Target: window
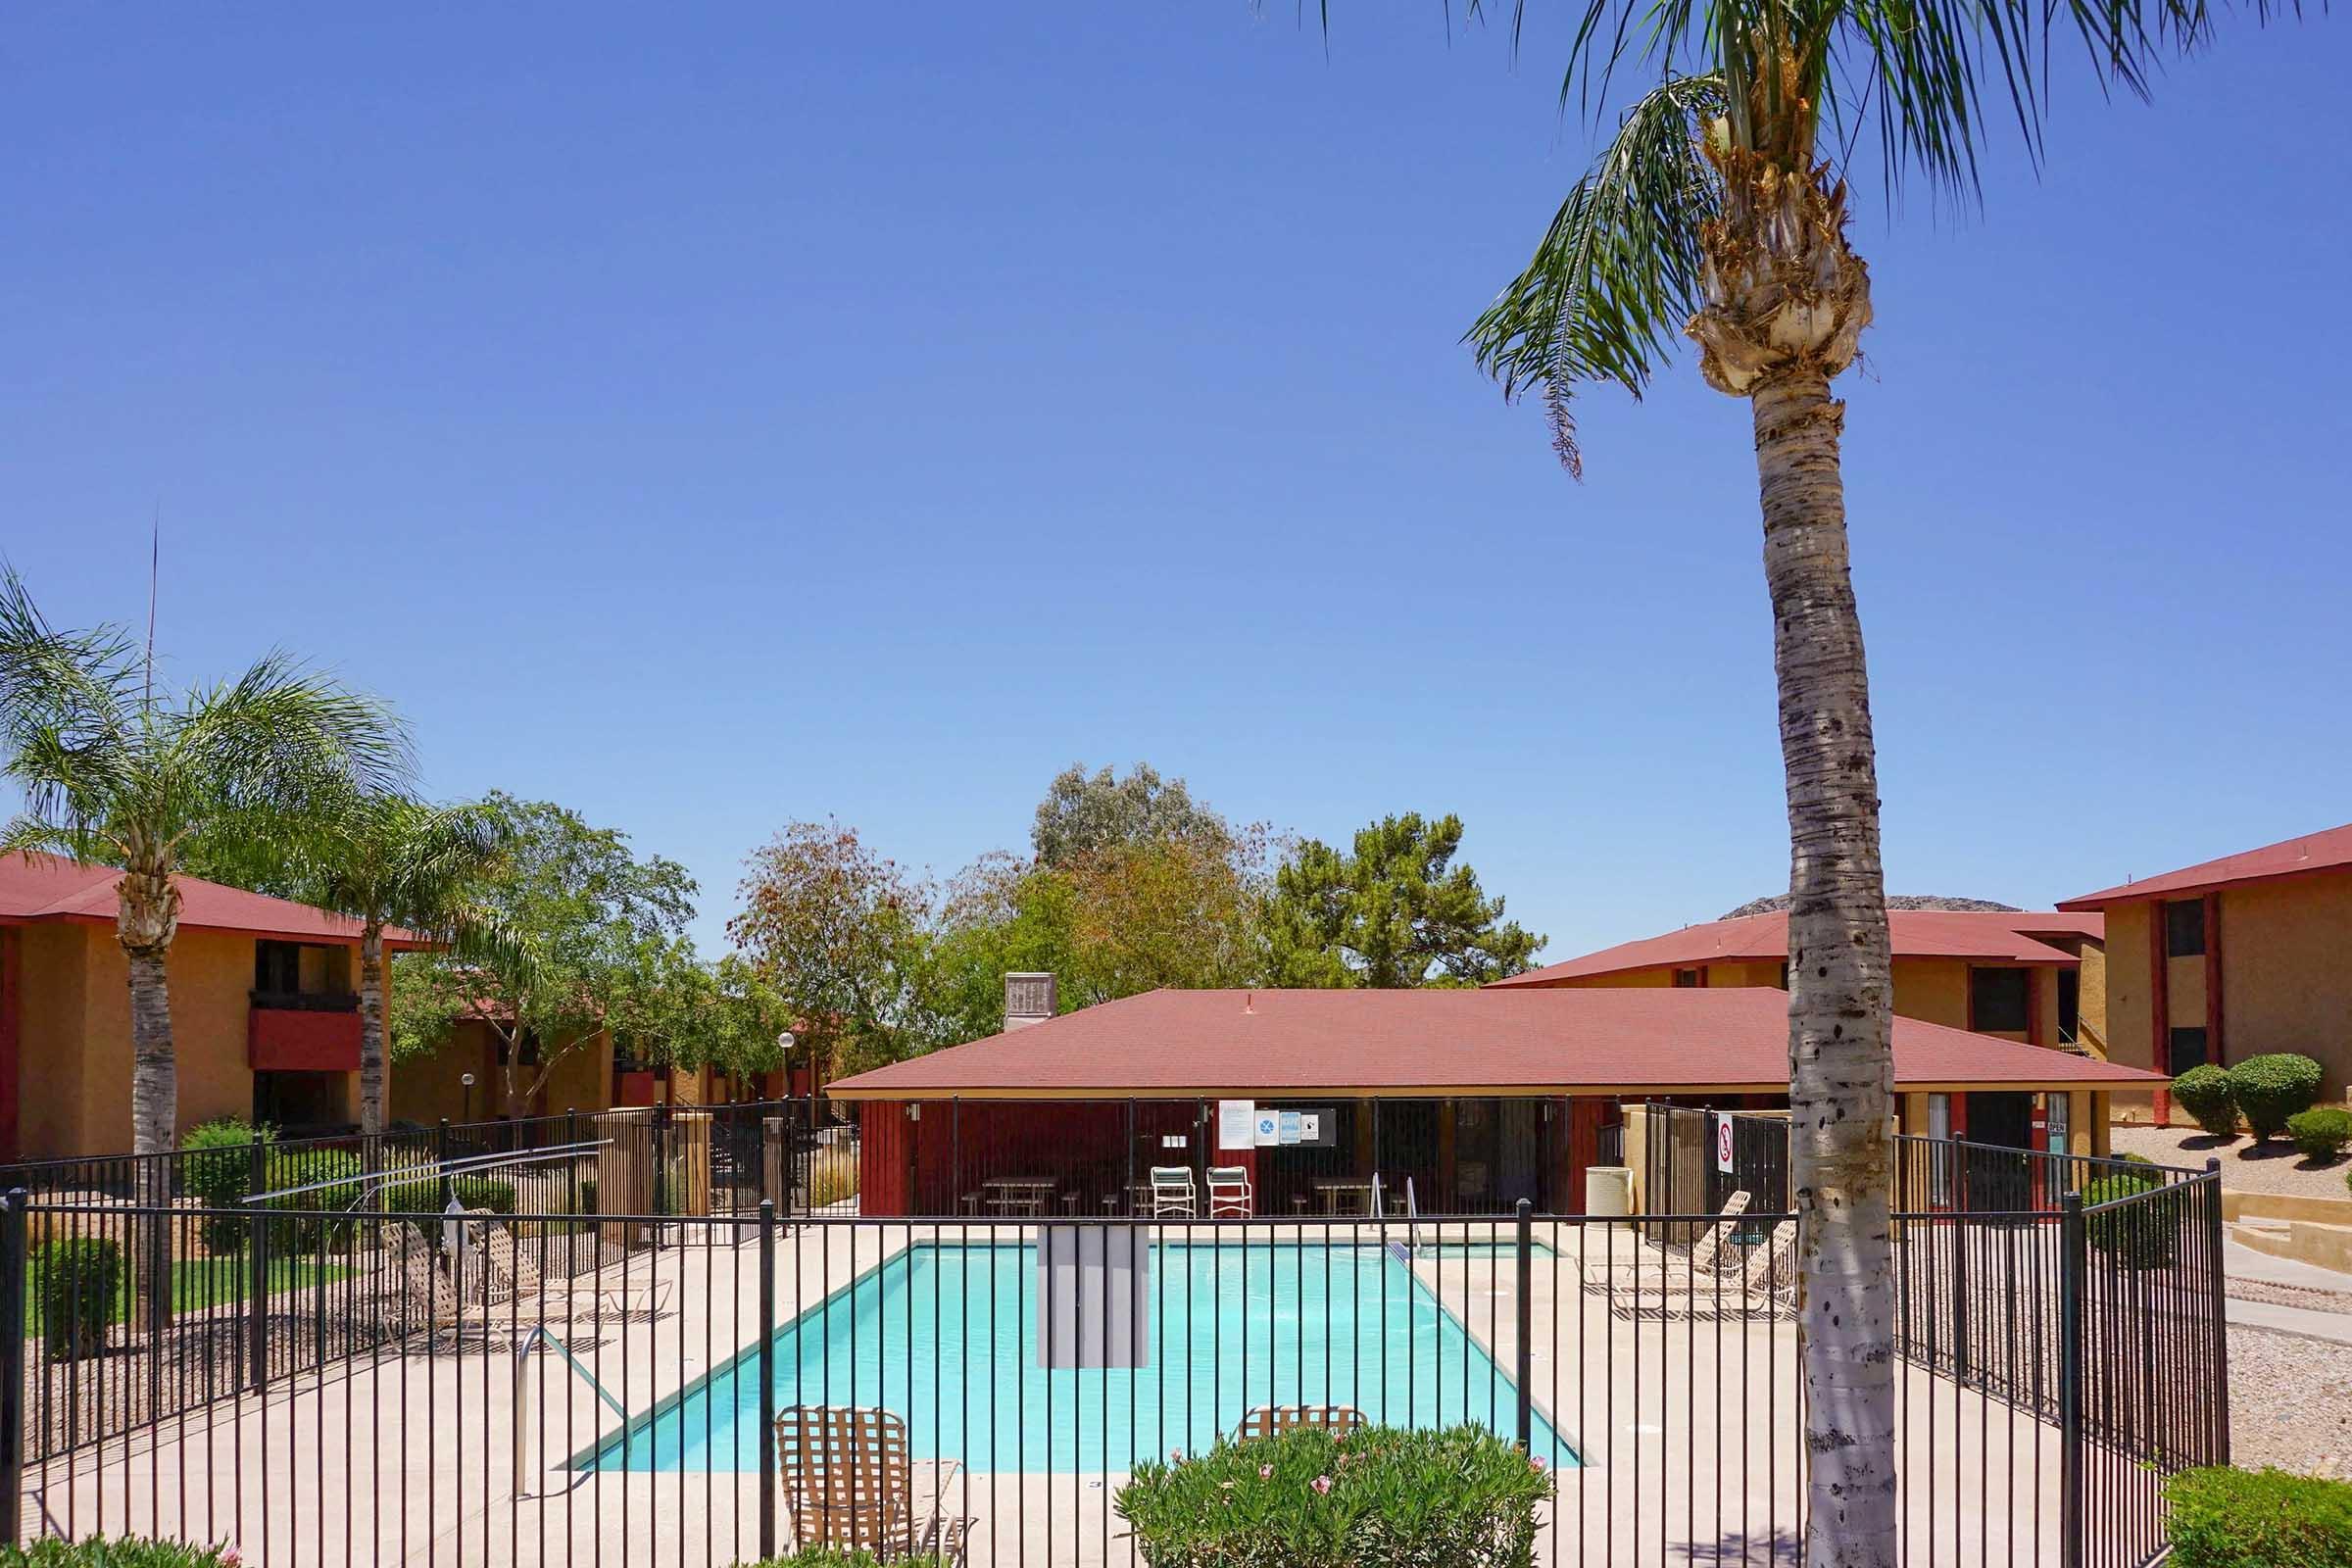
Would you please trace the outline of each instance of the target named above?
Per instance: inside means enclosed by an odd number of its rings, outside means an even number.
[[[2199,956],[2206,952],[2205,910],[2202,899],[2167,901],[2164,906],[2167,956],[2172,957]]]
[[[297,995],[301,989],[301,946],[293,942],[257,941],[254,988],[257,992],[283,995]]]
[[[1675,988],[1696,988],[1702,985],[1702,971],[1694,968],[1681,968],[1674,971],[1672,983]]]
[[[1970,972],[1970,1026],[1978,1031],[2019,1033],[2030,1032],[2030,978],[2027,969],[2014,967],[1973,967]]]
[[[2057,1024],[2059,1041],[2063,1044],[2075,1044],[2079,1039],[2081,976],[2079,970],[2070,968],[2059,971],[2057,978]]]
[[[2178,1027],[2170,1029],[2168,1072],[2175,1077],[2209,1060],[2207,1029],[2200,1027]]]

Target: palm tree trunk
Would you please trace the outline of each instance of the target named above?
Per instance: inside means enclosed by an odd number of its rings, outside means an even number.
[[[159,1334],[168,1322],[172,1301],[170,1258],[171,1226],[162,1215],[172,1203],[171,1153],[176,1142],[176,1077],[166,958],[175,933],[181,899],[168,868],[139,841],[118,885],[118,939],[126,954],[132,1037],[131,1098],[136,1203],[159,1216],[133,1226],[131,1269],[139,1319]]]
[[[171,1304],[170,1221],[159,1215],[172,1204],[171,1152],[175,1142],[176,1091],[165,950],[144,946],[127,952],[133,1056],[131,1091],[135,1165],[134,1201],[160,1216],[142,1220],[133,1229],[131,1269],[139,1321],[159,1333],[168,1322]]]
[[[1755,386],[1751,396],[1775,646],[1791,853],[1789,928],[1791,1186],[1799,1225],[1800,1331],[1809,1456],[1807,1568],[1878,1568],[1894,1563],[1896,1520],[1890,1225],[1890,966],[1880,850],[1878,786],[1863,643],[1850,577],[1838,447],[1843,414],[1823,373],[1800,368]]]
[[[360,947],[359,998],[362,1033],[360,1074],[360,1122],[363,1135],[370,1139],[383,1132],[387,1061],[382,924],[371,919],[363,925]]]

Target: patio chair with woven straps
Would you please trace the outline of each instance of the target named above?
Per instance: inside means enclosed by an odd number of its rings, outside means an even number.
[[[1237,1437],[1246,1439],[1278,1436],[1299,1429],[1326,1429],[1337,1435],[1345,1434],[1366,1424],[1362,1413],[1354,1407],[1347,1405],[1298,1405],[1294,1406],[1257,1406],[1246,1415],[1237,1430]]]
[[[947,1516],[948,1493],[957,1471],[954,1461],[911,1462],[905,1420],[894,1412],[879,1408],[802,1405],[784,1410],[776,1420],[778,1468],[797,1547],[866,1551],[882,1562],[933,1556],[950,1565],[961,1563],[969,1519]]]
[[[1169,1217],[1194,1218],[1199,1216],[1198,1191],[1191,1168],[1183,1166],[1155,1166],[1151,1168],[1152,1216],[1155,1218]]]

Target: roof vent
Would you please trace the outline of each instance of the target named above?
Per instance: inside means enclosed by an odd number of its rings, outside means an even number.
[[[1057,1011],[1057,988],[1054,974],[1048,972],[1009,972],[1004,976],[1005,1033],[1052,1019]]]

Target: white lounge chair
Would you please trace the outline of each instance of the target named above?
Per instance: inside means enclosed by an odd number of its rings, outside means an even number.
[[[1366,1423],[1358,1408],[1347,1405],[1301,1405],[1298,1406],[1256,1406],[1247,1414],[1237,1430],[1236,1436],[1243,1439],[1277,1436],[1303,1428],[1324,1429],[1341,1436]]]
[[[1250,1217],[1253,1212],[1253,1188],[1246,1168],[1238,1166],[1211,1166],[1207,1171],[1208,1217]]]
[[[1174,1217],[1195,1218],[1200,1214],[1197,1187],[1190,1167],[1154,1167],[1151,1169],[1152,1214],[1154,1218]]]

